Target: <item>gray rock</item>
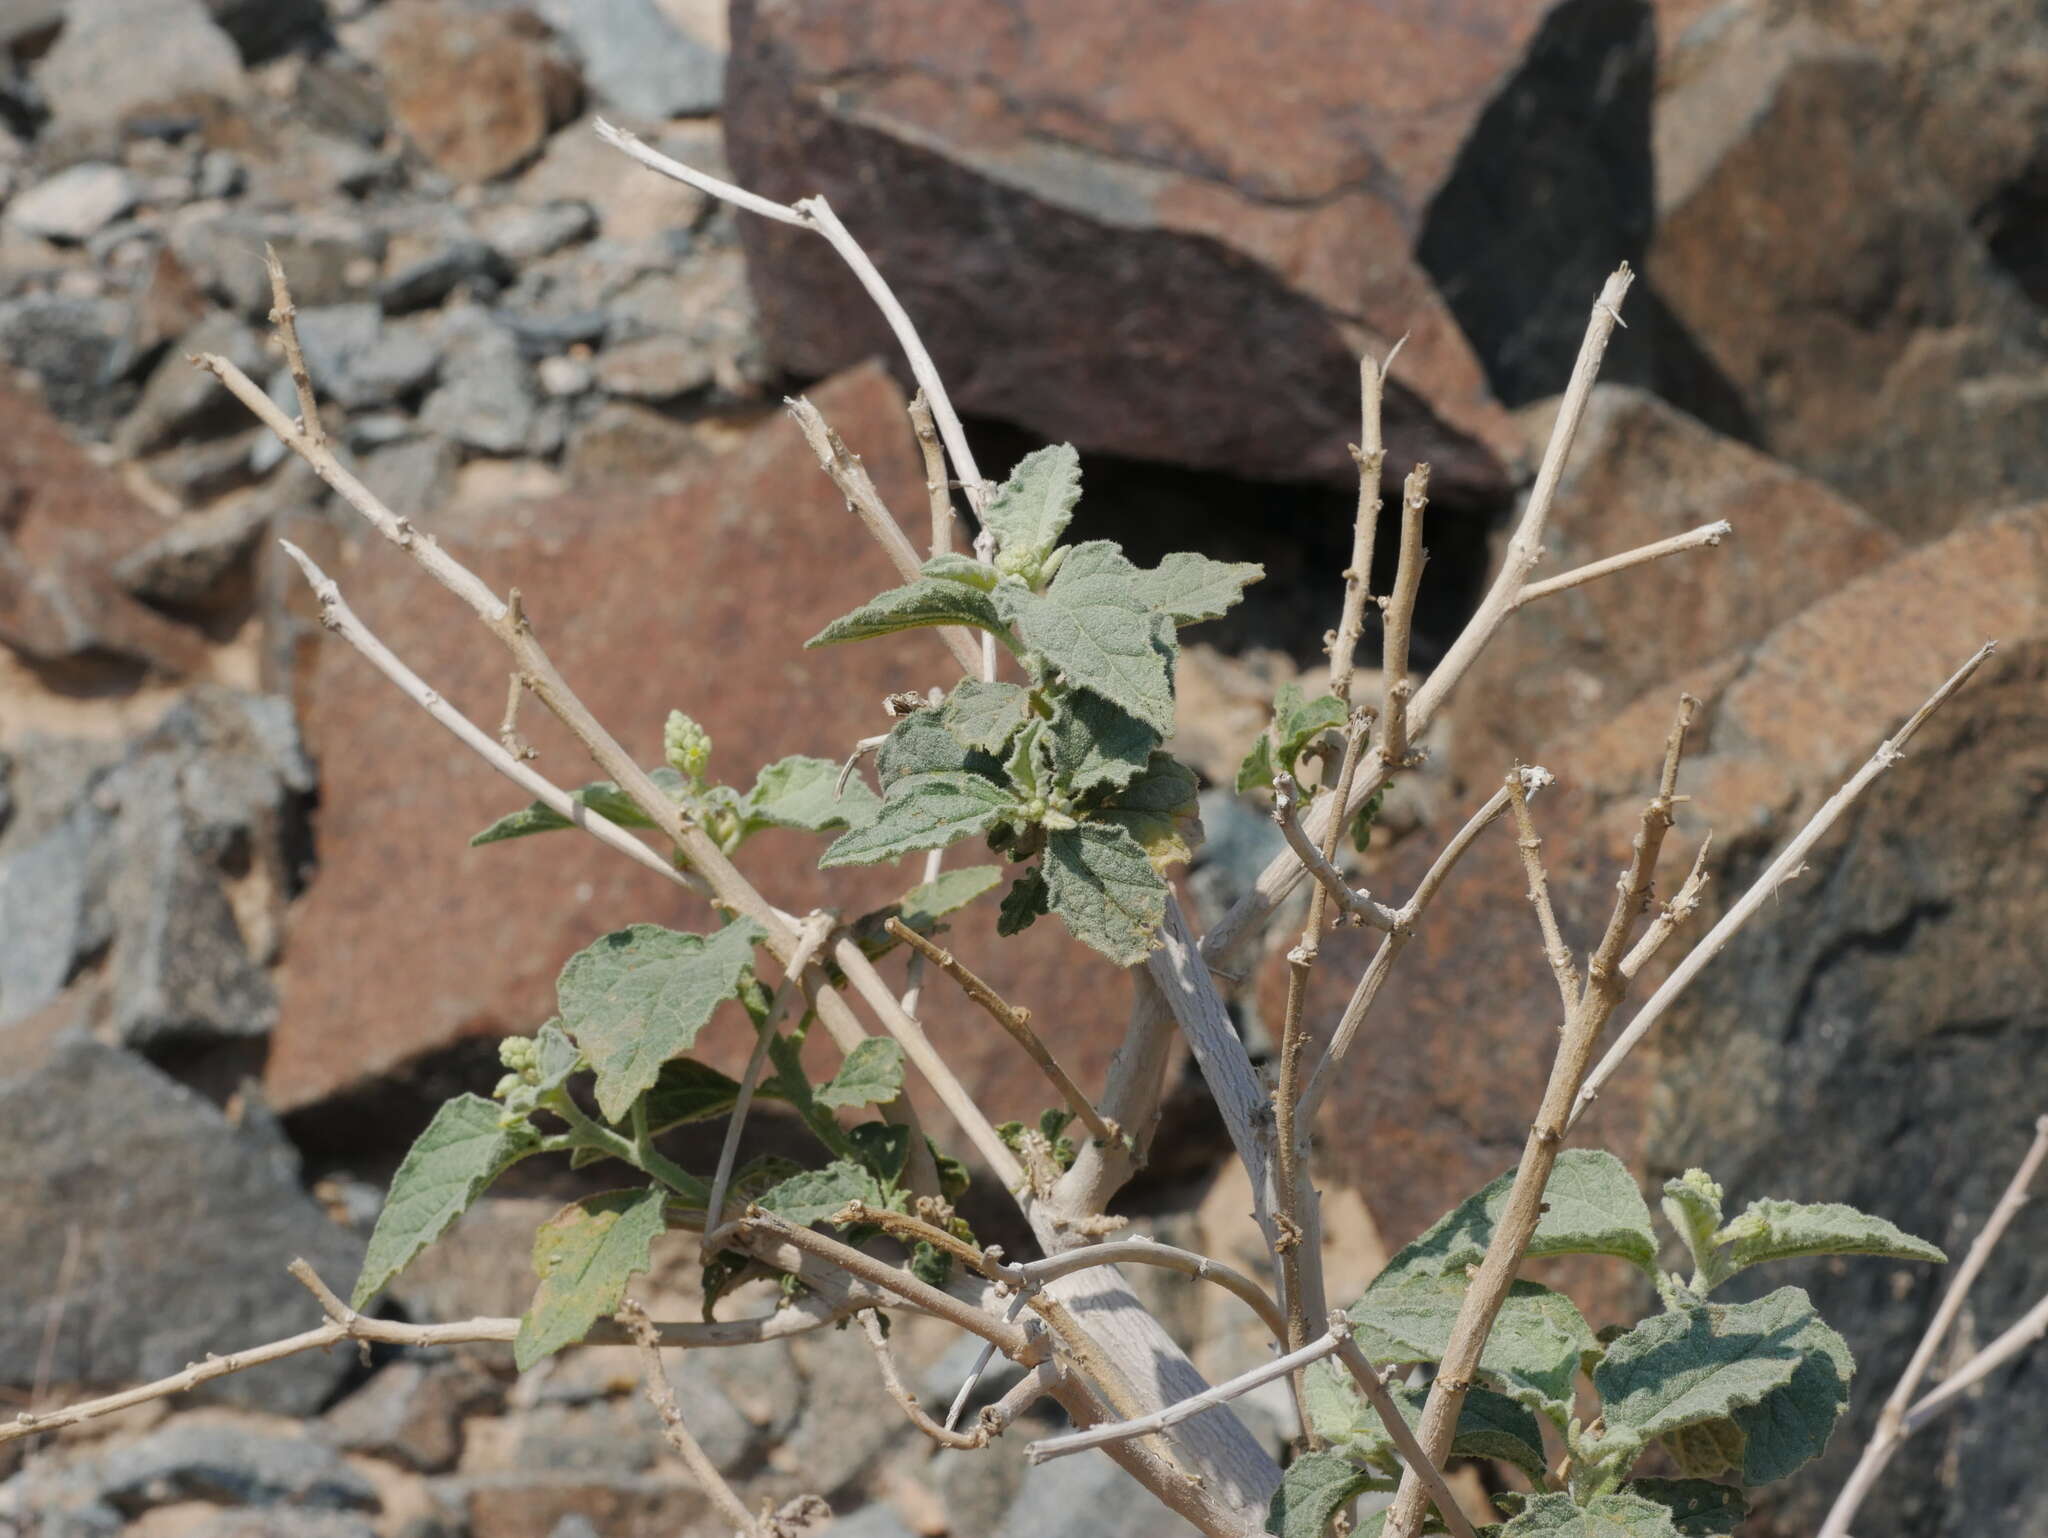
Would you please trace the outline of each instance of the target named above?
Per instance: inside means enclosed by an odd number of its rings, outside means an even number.
[[[62,32],[36,72],[36,80],[59,129],[91,130],[115,127],[160,105],[197,95],[234,100],[245,90],[242,62],[232,41],[210,18],[200,0],[71,0]]]
[[[318,39],[327,31],[327,14],[322,0],[204,0],[208,13],[234,43],[246,63],[260,63],[305,42]]]
[[[53,36],[64,21],[65,0],[5,0],[0,5],[0,53],[14,52],[31,53],[38,51],[37,44]]]
[[[215,310],[184,333],[150,373],[132,411],[121,422],[110,441],[125,456],[138,457],[222,423],[240,427],[248,421],[247,414],[211,373],[193,367],[187,355],[213,353],[223,356],[248,373],[260,373],[267,363],[262,341],[255,330],[233,314]]]
[[[194,179],[194,194],[201,199],[226,199],[241,191],[246,180],[246,171],[240,159],[230,152],[222,149],[209,149],[202,154]]]
[[[686,337],[657,334],[607,349],[595,362],[597,384],[611,395],[655,402],[666,401],[709,385],[715,377],[715,358],[707,348]]]
[[[374,1487],[329,1447],[311,1438],[268,1435],[241,1426],[188,1421],[171,1423],[141,1441],[113,1448],[98,1468],[103,1500],[130,1514],[178,1501],[201,1500],[237,1506],[288,1506],[317,1511],[375,1510],[379,1504]]]
[[[337,1448],[384,1458],[425,1474],[453,1469],[462,1449],[461,1418],[497,1395],[495,1380],[479,1369],[455,1359],[408,1359],[388,1364],[325,1415],[321,1434]]]
[[[467,234],[453,236],[412,257],[384,278],[377,287],[378,300],[387,312],[402,313],[438,304],[459,286],[493,295],[510,275],[504,260],[489,243]]]
[[[141,187],[124,167],[104,162],[85,162],[63,170],[14,197],[5,210],[8,221],[24,231],[60,242],[81,243],[126,213],[141,200]]]
[[[596,214],[588,203],[578,200],[558,200],[535,206],[514,203],[494,211],[480,220],[484,237],[505,262],[519,264],[543,257],[589,237],[596,228]]]
[[[255,495],[229,499],[174,524],[163,536],[123,558],[114,567],[115,580],[130,594],[156,604],[183,607],[203,606],[212,602],[266,528],[273,511],[267,498]]]
[[[32,1464],[0,1486],[0,1531],[32,1538],[114,1538],[124,1525],[123,1514],[100,1498],[98,1487],[89,1470],[45,1467]]]
[[[625,114],[656,119],[716,112],[723,97],[724,56],[680,31],[651,0],[541,0],[536,9],[579,53],[585,85],[605,104]]]
[[[562,1518],[550,1532],[549,1538],[601,1538],[600,1534],[588,1518],[578,1514],[572,1514]]]
[[[301,311],[299,331],[309,373],[322,399],[331,398],[352,411],[390,405],[426,387],[439,366],[439,348],[419,330],[390,327],[376,304],[356,303]]]
[[[440,386],[428,396],[420,414],[423,424],[470,447],[492,454],[524,453],[539,408],[529,368],[512,333],[478,310],[467,308],[450,317]]]
[[[263,317],[271,306],[271,293],[263,256],[266,243],[274,247],[289,279],[295,304],[303,309],[340,303],[366,294],[375,282],[385,247],[384,233],[366,223],[310,213],[258,214],[231,210],[214,203],[196,203],[178,211],[168,222],[171,250],[200,286],[247,318]]]
[[[272,434],[256,425],[230,437],[202,439],[180,443],[147,459],[142,466],[151,479],[189,508],[249,484],[259,473],[255,449]]]
[[[893,1508],[882,1502],[873,1502],[852,1512],[837,1516],[829,1530],[833,1538],[914,1538],[913,1531]]]
[[[394,513],[407,518],[424,518],[447,503],[463,458],[455,442],[437,433],[420,433],[415,429],[407,436],[364,453],[360,475]],[[443,415],[453,410],[453,405],[443,405]],[[440,396],[429,396],[429,407]]]
[[[104,432],[121,416],[135,392],[115,388],[133,363],[134,351],[128,339],[131,320],[128,307],[117,300],[32,295],[0,303],[0,354],[17,367],[37,376],[49,409],[68,425],[90,433]]]
[[[73,1225],[82,1238],[65,1291],[51,1366],[55,1381],[110,1387],[173,1373],[206,1353],[276,1339],[309,1327],[318,1314],[283,1266],[297,1255],[343,1286],[360,1260],[361,1243],[335,1228],[300,1188],[295,1154],[268,1117],[247,1117],[238,1128],[211,1104],[134,1055],[81,1037],[31,1043],[18,1029],[0,1041],[0,1156],[11,1176],[0,1192],[0,1251],[9,1255],[9,1285],[0,1291],[0,1382],[24,1389],[34,1380],[59,1298],[58,1271],[65,1246],[51,1240]],[[288,1413],[308,1413],[351,1366],[345,1354],[309,1353],[210,1384],[203,1393]]]
[[[367,1518],[339,1513],[282,1508],[257,1511],[226,1511],[184,1531],[184,1538],[380,1538],[378,1526]]]
[[[589,393],[595,382],[595,372],[587,359],[561,355],[543,358],[537,366],[537,379],[544,393],[552,398],[569,398]]]
[[[1106,1455],[1096,1450],[1027,1468],[997,1538],[1036,1538],[1056,1533],[1062,1538],[1179,1538],[1187,1531],[1186,1524],[1172,1512],[1135,1492],[1127,1476]]]
[[[110,822],[107,814],[82,796],[64,820],[32,841],[8,840],[13,847],[0,852],[0,1026],[22,1019],[55,998],[71,979],[80,964],[105,945],[112,931],[106,904],[102,847]]]

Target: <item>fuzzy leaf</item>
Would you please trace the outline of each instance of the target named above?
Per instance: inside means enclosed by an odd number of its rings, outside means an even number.
[[[1049,912],[1049,889],[1041,870],[1034,868],[1016,878],[1001,904],[997,926],[998,935],[1006,937],[1019,933],[1028,928],[1039,917]]]
[[[1026,648],[1039,654],[1072,685],[1099,694],[1164,735],[1173,732],[1174,716],[1170,658],[1156,643],[1151,611],[1133,588],[1137,570],[1109,541],[1094,541],[1072,547],[1045,594],[1035,594],[1020,583],[1007,581],[993,594],[996,608],[1015,626]]]
[[[694,1058],[677,1058],[663,1064],[652,1088],[646,1094],[650,1129],[658,1132],[675,1126],[702,1121],[728,1113],[737,1102],[739,1082]],[[772,1086],[764,1083],[757,1088],[757,1097],[781,1098]]]
[[[1612,1342],[1592,1375],[1605,1409],[1604,1447],[1638,1446],[1689,1424],[1722,1418],[1756,1405],[1792,1382],[1808,1350],[1809,1328],[1818,1322],[1804,1291],[1787,1287],[1750,1304],[1693,1304],[1650,1317]],[[1797,1405],[1807,1409],[1803,1393]]]
[[[1296,686],[1287,683],[1276,694],[1274,736],[1277,765],[1292,773],[1301,754],[1312,740],[1327,731],[1346,725],[1347,713],[1344,703],[1329,693],[1306,700]]]
[[[1743,1460],[1746,1440],[1742,1431],[1731,1418],[1715,1418],[1678,1428],[1659,1439],[1682,1475],[1704,1479],[1740,1468]]]
[[[1063,695],[1049,727],[1055,771],[1059,782],[1075,796],[1101,786],[1122,788],[1145,768],[1160,740],[1157,730],[1098,694],[1082,690]]]
[[[504,1109],[494,1102],[468,1093],[444,1103],[407,1153],[394,1176],[365,1253],[362,1269],[352,1294],[351,1306],[359,1310],[462,1215],[499,1173],[540,1147],[541,1137],[523,1120],[504,1126]]]
[[[877,753],[877,774],[885,793],[896,781],[915,774],[967,771],[972,754],[946,729],[936,710],[920,710],[900,720],[890,731]]]
[[[839,766],[825,759],[798,755],[787,757],[762,768],[743,804],[743,815],[749,823],[814,831],[861,825],[872,818],[880,802],[860,778],[848,778],[843,795],[838,792]]]
[[[1657,1246],[1647,1207],[1630,1173],[1618,1158],[1605,1150],[1569,1149],[1561,1152],[1545,1187],[1545,1210],[1526,1253],[1533,1258],[1572,1253],[1604,1254],[1620,1258],[1653,1272]],[[1509,1197],[1515,1172],[1510,1170],[1470,1197],[1395,1256],[1386,1269],[1388,1276],[1457,1273],[1483,1259]]]
[[[934,881],[921,884],[907,892],[898,906],[903,924],[920,932],[929,932],[941,918],[967,906],[1001,882],[1004,873],[1000,866],[980,865],[944,871]]]
[[[920,576],[916,581],[887,591],[830,624],[804,644],[809,648],[873,638],[921,627],[956,624],[988,630],[1007,642],[1007,632],[989,596],[966,584],[940,577]]]
[[[1217,618],[1240,601],[1245,587],[1263,577],[1265,568],[1255,563],[1223,563],[1195,553],[1181,552],[1167,555],[1155,570],[1140,571],[1137,592],[1148,607],[1183,624]]]
[[[1699,1479],[1646,1478],[1628,1481],[1619,1492],[1666,1507],[1679,1538],[1729,1538],[1749,1508],[1748,1498],[1740,1488]]]
[[[907,1166],[912,1136],[911,1128],[872,1120],[848,1128],[846,1135],[855,1157],[882,1185],[886,1197],[887,1189],[899,1183]]]
[[[1761,1403],[1736,1410],[1732,1418],[1746,1440],[1741,1475],[1745,1484],[1758,1485],[1788,1476],[1824,1451],[1836,1422],[1847,1407],[1854,1362],[1844,1339],[1816,1315],[1800,1289],[1787,1288],[1806,1308],[1805,1317],[1790,1340],[1803,1354],[1790,1383],[1766,1396]]]
[[[1069,523],[1080,496],[1081,482],[1078,454],[1070,444],[1052,445],[1024,456],[987,504],[982,520],[996,538],[1003,571],[1015,573],[1036,568],[1051,553]]]
[[[536,1034],[536,1078],[532,1088],[538,1094],[548,1093],[562,1086],[577,1071],[582,1055],[573,1041],[562,1028],[558,1018],[544,1024]]]
[[[862,1164],[842,1158],[819,1170],[807,1171],[782,1182],[756,1199],[759,1205],[799,1227],[809,1227],[831,1217],[851,1202],[858,1201],[878,1206],[885,1204],[885,1194],[872,1173]]]
[[[924,576],[962,583],[985,592],[992,591],[1001,575],[994,566],[967,555],[956,553],[947,553],[930,558],[920,567]]]
[[[963,680],[939,706],[927,713],[964,747],[1000,754],[1016,731],[1030,719],[1030,691],[1015,683]]]
[[[1298,1458],[1287,1467],[1280,1486],[1271,1499],[1265,1531],[1277,1538],[1320,1538],[1335,1513],[1362,1492],[1384,1485],[1370,1470],[1360,1468],[1338,1452],[1313,1452]]]
[[[1273,787],[1275,770],[1270,736],[1262,732],[1239,766],[1233,787],[1239,795],[1253,790]]]
[[[1092,823],[1048,835],[1043,870],[1049,908],[1060,916],[1072,934],[1122,967],[1142,962],[1155,946],[1158,928],[1164,918],[1168,888],[1143,849],[1124,829]]]
[[[750,921],[738,920],[708,938],[642,923],[608,934],[569,960],[559,977],[558,996],[563,1024],[593,1066],[599,1110],[611,1121],[623,1119],[637,1097],[654,1084],[664,1063],[689,1049],[719,1003],[735,996],[763,932]]]
[[[1540,1483],[1546,1470],[1541,1430],[1533,1413],[1506,1396],[1477,1385],[1467,1395],[1454,1436],[1452,1456],[1491,1458],[1510,1462]],[[1379,1416],[1341,1365],[1326,1359],[1307,1369],[1305,1391],[1312,1428],[1327,1440],[1357,1456],[1390,1463],[1396,1456],[1393,1442]],[[1392,1394],[1410,1428],[1418,1431],[1427,1389],[1395,1388]]]
[[[1765,1198],[1751,1203],[1742,1215],[1715,1235],[1715,1243],[1725,1246],[1734,1271],[1767,1261],[1819,1255],[1868,1255],[1943,1263],[1948,1259],[1940,1248],[1904,1232],[1888,1221],[1840,1203],[1808,1204]]]
[[[1500,1530],[1500,1538],[1680,1538],[1666,1506],[1634,1496],[1614,1493],[1595,1496],[1586,1506],[1578,1506],[1568,1494],[1538,1494],[1527,1501],[1521,1513]]]
[[[1482,1354],[1480,1367],[1510,1399],[1560,1419],[1571,1411],[1573,1380],[1584,1358],[1598,1349],[1593,1333],[1570,1299],[1532,1282],[1518,1281],[1511,1288]],[[1463,1276],[1417,1276],[1375,1283],[1348,1311],[1361,1347],[1375,1364],[1440,1361],[1467,1288]]]
[[[572,827],[572,822],[538,801],[500,819],[469,839],[471,847]],[[613,781],[596,781],[569,793],[571,800],[594,811],[622,827],[645,828],[655,826]],[[650,771],[650,777],[663,792],[679,802],[684,798],[686,781],[673,767],[663,766]]]
[[[849,1108],[891,1102],[901,1093],[904,1079],[901,1048],[892,1038],[877,1036],[862,1040],[847,1056],[832,1080],[817,1090],[816,1099],[820,1104],[837,1108]]]
[[[910,853],[944,847],[987,830],[1017,805],[1009,791],[977,775],[964,773],[910,775],[891,784],[874,818],[863,827],[852,829],[833,842],[819,861],[821,868],[875,864],[900,858]]]
[[[631,1277],[649,1268],[653,1243],[664,1231],[664,1192],[659,1188],[609,1192],[572,1203],[537,1232],[532,1261],[541,1283],[514,1341],[515,1362],[522,1372],[564,1347],[582,1340],[596,1321],[616,1312]]]
[[[1163,751],[1152,754],[1144,773],[1115,795],[1106,808],[1092,814],[1090,820],[1123,828],[1143,847],[1154,868],[1163,872],[1166,866],[1188,860],[1203,838],[1198,799],[1199,784],[1193,771]]]
[[[1702,1170],[1695,1168],[1686,1170],[1684,1176],[1666,1181],[1661,1208],[1666,1219],[1684,1242],[1698,1270],[1705,1274],[1711,1270],[1712,1264],[1708,1259],[1714,1248],[1713,1236],[1722,1226],[1723,1188]]]

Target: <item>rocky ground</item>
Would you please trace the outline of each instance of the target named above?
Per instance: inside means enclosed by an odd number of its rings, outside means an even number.
[[[475,624],[382,547],[185,355],[223,353],[296,409],[267,327],[266,243],[283,259],[329,435],[377,492],[526,604],[584,697],[651,760],[669,707],[703,718],[732,774],[788,752],[841,757],[927,660],[907,647],[800,654],[801,639],[892,579],[779,410],[786,391],[809,391],[905,514],[924,490],[885,336],[824,248],[637,169],[592,133],[599,112],[681,159],[783,198],[824,190],[912,308],[992,464],[1056,437],[1087,455],[1090,533],[1269,564],[1246,612],[1189,653],[1179,748],[1211,784],[1190,901],[1211,916],[1267,857],[1274,834],[1225,790],[1277,684],[1314,664],[1348,550],[1357,353],[1407,335],[1388,405],[1389,467],[1436,466],[1421,661],[1452,636],[1534,461],[1599,277],[1625,257],[1644,272],[1552,520],[1553,570],[1726,517],[1727,545],[1530,608],[1472,677],[1368,856],[1373,884],[1399,891],[1514,756],[1560,774],[1544,817],[1559,905],[1582,922],[1602,901],[1679,687],[1706,701],[1683,838],[1715,828],[1710,911],[1981,638],[2004,651],[1608,1091],[1587,1129],[1656,1178],[1704,1163],[1732,1193],[1853,1201],[1943,1243],[1965,1242],[2016,1161],[2040,1102],[2048,983],[2037,942],[2048,844],[2048,206],[2048,30],[2024,0],[1628,0],[1271,8],[961,0],[942,8],[664,0],[0,0],[0,500],[0,1157],[0,1405],[44,1407],[308,1327],[317,1311],[282,1266],[294,1254],[345,1284],[392,1165],[441,1096],[494,1079],[494,1039],[544,1019],[559,962],[606,928],[701,915],[593,845],[464,846],[514,798],[318,627],[275,535],[313,551],[383,637],[476,721],[499,719],[506,675]],[[56,1535],[611,1538],[717,1530],[616,1350],[583,1351],[520,1380],[497,1347],[302,1358],[0,1456],[0,1531]],[[1383,1254],[1514,1159],[1549,1049],[1548,980],[1506,843],[1476,851],[1412,949],[1323,1132],[1342,1276],[1362,1284]],[[823,1492],[859,1536],[1169,1532],[1099,1458],[1024,1470],[1014,1436],[986,1455],[933,1454],[888,1402],[857,1333],[683,1361],[691,1421],[749,1500]],[[2019,1365],[1900,1459],[1870,1535],[2020,1531],[2048,1522],[2041,1367]],[[1757,1534],[1810,1528],[1933,1305],[1933,1278],[1815,1263],[1802,1278],[1864,1364],[1837,1448],[1751,1524]],[[997,946],[990,915],[967,914],[950,942],[1038,1017],[1084,1083],[1107,1069],[1124,989],[1045,926]],[[488,1200],[391,1295],[409,1319],[520,1312],[534,1219],[580,1188],[539,1182]],[[1141,1230],[1257,1265],[1220,1132],[1190,1084],[1128,1209]],[[929,998],[932,1032],[999,1114],[1035,1113],[1032,1080],[952,999]],[[2023,1218],[1974,1295],[1968,1331],[1988,1337],[2048,1284],[2048,1229]],[[1237,1371],[1258,1348],[1236,1315],[1174,1282],[1147,1291],[1206,1371]],[[920,1327],[898,1344],[928,1403],[963,1381],[961,1343]],[[785,905],[865,898],[760,842]],[[1347,930],[1328,943],[1311,1005],[1333,1013],[1365,958]],[[674,1253],[647,1301],[689,1310],[697,1267]],[[546,769],[577,779],[574,743],[525,720]],[[1237,1003],[1255,1047],[1279,999],[1255,985]],[[1589,1279],[1596,1325],[1638,1303]],[[1278,1447],[1286,1404],[1243,1411]]]

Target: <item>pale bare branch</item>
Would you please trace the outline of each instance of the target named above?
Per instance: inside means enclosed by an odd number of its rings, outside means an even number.
[[[1395,583],[1384,608],[1383,697],[1380,760],[1389,774],[1409,766],[1412,761],[1409,730],[1409,707],[1415,688],[1409,673],[1409,656],[1415,607],[1426,555],[1421,542],[1430,470],[1427,464],[1417,464],[1404,483],[1401,530]]]
[[[1525,585],[1514,598],[1516,608],[1574,587],[1672,555],[1700,548],[1717,546],[1733,533],[1733,526],[1726,521],[1719,521],[1609,557],[1583,565],[1551,578]]]
[[[1582,987],[1574,961],[1562,937],[1550,897],[1547,873],[1541,859],[1542,842],[1528,807],[1529,794],[1544,782],[1531,783],[1519,766],[1508,773],[1506,785],[1517,829],[1517,845],[1524,869],[1528,897],[1538,921],[1546,957],[1558,986],[1564,1011],[1568,1013],[1576,1006]]]
[[[1283,770],[1274,775],[1274,802],[1272,817],[1294,854],[1316,879],[1320,888],[1351,921],[1385,932],[1392,931],[1398,917],[1394,910],[1375,900],[1367,889],[1352,889],[1324,851],[1311,841],[1298,816],[1300,798],[1298,786],[1292,775]]]
[[[1329,638],[1330,692],[1348,705],[1365,610],[1368,603],[1378,521],[1382,504],[1381,486],[1385,456],[1382,435],[1383,396],[1387,372],[1400,348],[1399,342],[1382,363],[1367,355],[1360,362],[1361,437],[1351,451],[1360,475],[1351,559],[1343,573],[1345,587],[1339,625]]]
[[[1425,1453],[1383,1379],[1356,1342],[1347,1319],[1341,1312],[1330,1315],[1329,1330],[1340,1338],[1335,1353],[1372,1406],[1407,1467],[1418,1471],[1453,1538],[1478,1538],[1470,1522],[1459,1505],[1441,1469]]]
[[[2022,1318],[1974,1355],[1939,1386],[1915,1404],[1904,1419],[1902,1430],[1909,1435],[1955,1404],[1960,1397],[1991,1373],[2028,1349],[2048,1334],[2048,1296],[2043,1296]]]
[[[1107,1241],[1019,1265],[1016,1269],[1031,1285],[1040,1285],[1094,1266],[1134,1263],[1162,1268],[1221,1285],[1250,1306],[1278,1342],[1286,1341],[1285,1317],[1274,1300],[1251,1278],[1216,1259],[1141,1236],[1126,1239]]]
[[[273,246],[265,242],[265,263],[273,298],[269,319],[277,330],[300,408],[300,428],[310,442],[325,448],[327,438],[318,414],[317,400],[296,328],[297,310],[291,298],[282,264]]]
[[[1699,847],[1691,870],[1674,898],[1664,906],[1619,967],[1624,977],[1633,979],[1679,927],[1697,911],[1704,887],[1710,879],[1706,867],[1714,839],[1709,831]]]
[[[879,1315],[876,1311],[864,1311],[857,1317],[876,1360],[886,1389],[917,1429],[940,1446],[960,1450],[977,1450],[987,1445],[990,1439],[988,1430],[979,1426],[973,1432],[956,1432],[932,1419],[913,1392],[906,1386],[897,1367]]]
[[[765,1538],[762,1524],[758,1523],[690,1432],[660,1355],[660,1335],[643,1306],[630,1297],[623,1298],[615,1317],[632,1337],[641,1358],[643,1390],[663,1425],[665,1440],[679,1454],[690,1474],[729,1523],[749,1538]]]
[[[924,463],[931,523],[931,554],[935,557],[953,552],[959,532],[959,520],[952,503],[945,457],[927,398],[921,389],[910,402],[909,413]]]

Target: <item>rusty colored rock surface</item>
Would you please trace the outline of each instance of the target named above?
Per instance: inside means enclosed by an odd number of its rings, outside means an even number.
[[[1669,61],[1656,115],[1658,216],[1648,275],[1697,354],[1691,378],[1659,386],[1696,413],[1823,479],[1909,539],[1935,537],[1966,518],[2048,492],[2040,444],[2048,426],[2048,347],[2041,339],[2041,314],[1979,228],[1988,220],[1944,141],[1900,108],[1901,76],[1881,55],[1805,23],[1734,6],[1691,28]],[[2048,110],[2019,84],[2000,88],[2004,110],[2020,120]]]
[[[727,135],[739,180],[779,199],[824,192],[897,287],[964,408],[1095,449],[1267,478],[1350,478],[1346,441],[1356,435],[1356,352],[1408,336],[1387,405],[1390,463],[1430,459],[1440,497],[1497,495],[1516,447],[1495,404],[1550,393],[1564,379],[1600,278],[1649,236],[1648,114],[1655,55],[1647,7],[1633,3],[1434,6],[1391,0],[1360,8],[1302,0],[1265,8],[1252,26],[1241,8],[1215,0],[1171,8],[979,3],[899,8],[800,1],[735,6]],[[831,251],[807,233],[752,220],[744,227],[767,330],[782,361],[818,373],[884,347],[884,336]],[[1597,59],[1607,88],[1589,97],[1583,86]]]
[[[470,850],[468,835],[526,800],[430,722],[346,646],[323,644],[301,691],[307,744],[322,772],[313,881],[292,912],[266,1088],[281,1109],[299,1109],[386,1078],[465,1038],[529,1031],[552,1013],[553,980],[568,956],[604,932],[638,920],[702,929],[705,905],[584,838],[561,834]],[[888,561],[845,507],[788,421],[777,417],[664,492],[573,495],[520,521],[437,531],[499,591],[516,586],[556,663],[597,715],[648,762],[658,762],[662,723],[670,707],[696,714],[716,740],[712,769],[749,784],[756,765],[795,752],[842,759],[857,739],[884,728],[883,695],[952,679],[949,654],[923,635],[804,653],[809,635],[895,580]],[[1082,1082],[1099,1082],[1128,1010],[1128,982],[1049,923],[997,944],[992,897],[958,919],[949,943],[1034,1016]],[[468,611],[381,544],[331,571],[367,623],[436,689],[490,729],[503,713],[505,656]],[[923,475],[898,391],[870,368],[822,386],[813,397],[906,517],[924,507]],[[968,1084],[998,1116],[1033,1115],[1053,1098],[1019,1051],[936,978],[925,985],[933,1034]],[[921,880],[918,862],[870,872],[817,873],[818,837],[774,831],[748,843],[740,863],[789,911],[830,903],[856,915]],[[569,785],[597,777],[579,748],[530,701],[520,719],[541,771]],[[750,1042],[736,1013],[706,1031],[706,1054],[736,1071]]]
[[[98,466],[33,396],[0,380],[0,417],[8,426],[0,436],[0,642],[34,663],[60,665],[115,661],[179,675],[200,669],[205,649],[197,636],[123,593],[112,571],[121,559],[163,533],[166,522],[128,492],[114,475]]]
[[[550,131],[573,113],[580,88],[574,74],[549,44],[546,28],[526,10],[475,10],[443,0],[409,0],[395,9],[379,60],[391,114],[402,131],[436,167],[461,181],[486,181],[517,168],[539,152]]]
[[[1644,391],[1603,385],[1594,393],[1549,521],[1540,579],[1717,521],[1733,523],[1733,533],[1716,547],[1687,552],[1539,600],[1522,611],[1478,662],[1459,693],[1454,767],[1464,780],[1490,788],[1511,761],[1550,763],[1544,754],[1703,660],[1740,652],[1804,608],[1897,553],[1900,539],[1823,485],[1706,428]],[[1534,452],[1539,452],[1555,414],[1554,400],[1520,414]],[[1654,709],[1669,711],[1664,691]]]

